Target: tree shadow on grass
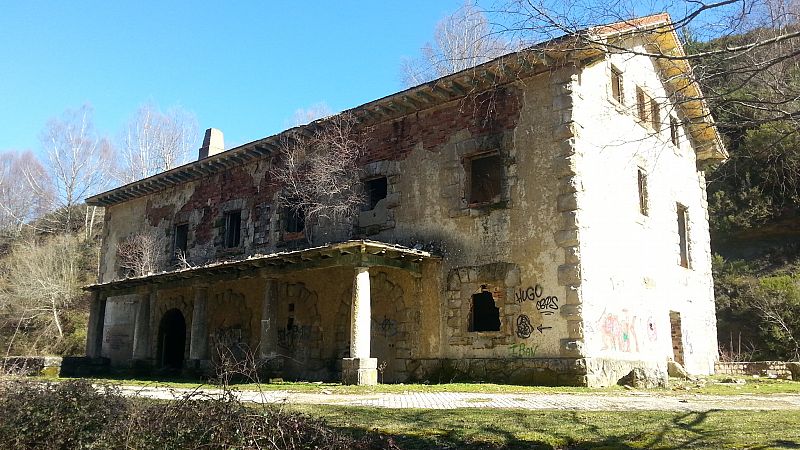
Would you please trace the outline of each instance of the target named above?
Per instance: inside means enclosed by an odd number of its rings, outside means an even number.
[[[392,439],[401,450],[426,449],[505,450],[538,449],[546,450],[567,449],[612,449],[629,450],[641,448],[671,450],[691,448],[719,448],[742,447],[756,449],[779,448],[800,448],[800,444],[790,438],[777,439],[766,431],[761,442],[760,437],[744,433],[740,436],[732,435],[738,423],[718,410],[698,412],[639,412],[635,415],[622,411],[615,413],[606,412],[601,414],[617,414],[616,420],[604,420],[596,413],[577,411],[512,411],[498,420],[463,420],[450,412],[438,410],[405,410],[388,412],[375,411],[369,417],[370,423],[387,424],[393,420],[412,425],[392,434]],[[338,428],[344,432],[360,434],[366,430],[355,425]],[[518,422],[516,427],[511,423],[501,424],[501,420]],[[357,424],[360,418],[352,416]]]

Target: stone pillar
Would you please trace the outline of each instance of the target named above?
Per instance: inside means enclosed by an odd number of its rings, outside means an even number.
[[[156,293],[153,289],[149,294],[144,295],[140,295],[135,318],[135,324],[133,342],[133,360],[145,360],[150,359],[150,312],[151,306],[155,301]]]
[[[98,292],[93,292],[90,307],[89,319],[87,329],[86,356],[90,358],[97,358],[101,357],[102,343],[106,298]]]
[[[275,315],[277,308],[276,295],[277,297],[276,281],[269,277],[265,282],[264,295],[262,301],[261,328],[260,349],[260,355],[261,359],[272,359],[276,357],[277,353],[277,320]]]
[[[207,314],[207,294],[208,290],[206,286],[197,286],[194,290],[194,301],[190,339],[189,360],[208,360],[208,337]]]
[[[371,310],[370,283],[368,267],[357,267],[352,291],[351,314],[351,327],[350,358],[343,358],[342,384],[372,385],[377,384],[377,358],[370,358]]]

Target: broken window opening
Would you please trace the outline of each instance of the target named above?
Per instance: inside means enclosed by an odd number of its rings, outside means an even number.
[[[649,121],[647,103],[648,97],[641,88],[637,86],[636,90],[637,108],[638,116],[639,120],[643,123],[647,123]]]
[[[475,332],[486,331],[500,331],[500,326],[499,309],[495,304],[491,292],[483,291],[472,296],[471,314],[469,331]]]
[[[660,104],[656,100],[651,98],[649,101],[650,105],[650,113],[651,125],[653,129],[657,132],[659,131],[661,127]]]
[[[688,232],[688,209],[683,205],[677,203],[677,218],[678,224],[679,246],[679,265],[686,268],[690,268],[689,247],[687,232]]]
[[[175,225],[174,231],[173,250],[173,256],[178,257],[186,254],[188,247],[188,223],[181,224]]]
[[[641,215],[648,216],[648,203],[647,180],[647,175],[645,171],[639,167],[637,176],[638,180],[639,210]]]
[[[497,153],[485,155],[479,155],[468,160],[469,167],[468,194],[468,203],[472,205],[479,204],[496,203],[500,201],[503,170],[501,156]]]
[[[367,211],[374,209],[377,205],[379,201],[384,199],[387,197],[388,189],[387,177],[379,177],[364,181],[364,188],[366,196],[366,202],[364,206],[366,212]]]
[[[624,100],[623,81],[622,72],[618,69],[612,65],[611,70],[611,84],[612,98],[621,104],[624,104]]]
[[[225,225],[224,244],[226,248],[232,248],[240,246],[241,230],[241,210],[233,210],[225,213]]]
[[[670,116],[670,133],[671,141],[674,145],[678,146],[679,142],[679,129],[677,120],[674,116]]]
[[[305,213],[302,208],[295,206],[285,208],[284,212],[285,220],[285,225],[284,230],[288,233],[298,233],[304,231],[305,227]]]

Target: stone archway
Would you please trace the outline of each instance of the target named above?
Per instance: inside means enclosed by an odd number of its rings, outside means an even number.
[[[370,272],[371,320],[371,329],[370,356],[378,360],[379,372],[379,381],[389,383],[407,381],[406,361],[411,357],[413,331],[419,318],[419,311],[411,311],[407,308],[402,287],[390,280],[386,272]],[[341,301],[337,315],[336,343],[340,351],[340,357],[349,357],[350,323],[350,307],[352,299],[352,290],[347,290]]]
[[[158,335],[158,358],[159,366],[165,369],[179,371],[183,366],[186,344],[186,322],[184,317],[179,309],[175,308],[165,312],[160,321]]]

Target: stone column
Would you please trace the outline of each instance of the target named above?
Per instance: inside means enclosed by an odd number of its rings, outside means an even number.
[[[155,303],[156,294],[155,289],[148,294],[144,295],[140,295],[135,318],[135,324],[133,342],[133,360],[146,360],[150,358],[150,314],[151,304]]]
[[[264,295],[262,301],[261,327],[260,354],[261,359],[272,359],[276,357],[277,353],[277,326],[275,314],[277,308],[276,295],[277,297],[276,281],[271,278],[265,279]]]
[[[207,294],[208,290],[206,286],[197,286],[194,290],[194,301],[190,339],[190,343],[189,360],[204,360],[208,359],[207,299]]]
[[[105,308],[106,301],[105,296],[98,292],[93,292],[90,307],[90,311],[87,329],[86,356],[90,358],[97,358],[101,357]]]
[[[352,293],[351,312],[351,327],[350,358],[343,358],[343,384],[373,385],[377,383],[377,358],[370,358],[371,310],[370,283],[368,267],[356,267],[355,276]]]

